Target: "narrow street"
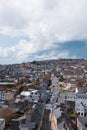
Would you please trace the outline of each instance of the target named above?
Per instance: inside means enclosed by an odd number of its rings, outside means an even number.
[[[50,111],[45,109],[43,118],[42,125],[40,129],[41,130],[51,130],[50,123],[49,119]]]
[[[47,110],[45,112],[45,130],[51,130],[50,121],[49,120],[50,112],[51,111]]]
[[[53,113],[53,108],[54,104],[53,106],[54,102],[52,105],[51,100],[53,98],[55,98],[54,95],[57,95],[58,91],[58,85],[57,78],[53,76],[52,75],[51,81],[52,79],[52,98],[51,96],[49,104],[46,104],[46,108],[45,117],[45,125],[46,123],[45,128],[46,126],[45,130],[58,130],[57,124],[57,120],[54,114]]]

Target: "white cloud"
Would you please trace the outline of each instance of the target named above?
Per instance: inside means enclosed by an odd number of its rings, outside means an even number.
[[[60,0],[62,1],[56,0],[52,1],[48,0],[36,0],[38,1],[32,0],[16,0],[18,1],[12,0],[8,0],[8,2],[7,2],[4,0],[0,0],[0,25],[1,25],[0,29],[0,33],[5,33],[9,35],[21,35],[25,34],[29,36],[30,37],[39,37],[37,36],[41,34],[45,35],[46,38],[53,36],[53,37],[57,36],[56,38],[61,41],[64,40],[69,40],[75,38],[79,38],[80,34],[83,39],[87,33],[86,29],[85,29],[87,26],[87,13],[86,15],[87,10],[86,5],[87,5],[87,1],[85,0],[74,0],[76,1],[68,0]]]
[[[38,60],[44,60],[55,59],[68,58],[78,58],[75,56],[70,56],[69,52],[67,51],[61,51],[55,52],[57,51],[51,51],[47,56],[47,53],[43,53],[45,54],[35,56],[35,59]]]
[[[68,55],[70,55],[68,51],[60,51],[58,48],[56,52],[55,50],[56,46],[51,47],[49,43],[46,47],[46,48],[39,43],[35,45],[36,44],[30,43],[26,42],[28,41],[23,40],[19,42],[19,44],[14,45],[14,46],[2,48],[1,46],[0,49],[0,62],[4,63],[7,64],[5,63],[10,63],[11,60],[11,63],[19,62],[18,63],[25,61],[40,60],[52,59],[63,58],[68,58],[70,57],[75,58],[73,57]],[[2,59],[4,58],[5,60]],[[2,60],[4,61],[1,61]]]
[[[87,0],[74,0],[76,1],[70,0],[43,0],[36,0],[38,1],[32,0],[8,0],[6,3],[6,0],[0,0],[0,34],[7,35],[8,35],[15,38],[21,35],[21,36],[25,35],[25,36],[29,37],[30,41],[24,41],[20,40],[18,44],[13,46],[9,48],[8,47],[4,48],[0,47],[0,57],[10,57],[12,54],[18,60],[20,61],[29,56],[33,55],[33,53],[37,53],[40,51],[45,51],[49,49],[53,49],[54,50],[59,47],[59,43],[60,42],[76,39],[87,39],[87,29],[86,31],[87,25],[87,9],[86,4],[87,6]],[[58,52],[60,52],[57,57],[69,57],[69,52],[63,52],[58,50]],[[55,51],[55,54],[49,54],[48,57],[56,57],[57,54]],[[40,55],[45,59],[47,55]],[[57,43],[58,43],[58,44],[54,44]]]
[[[47,45],[44,46],[44,44],[42,45],[39,43],[38,42],[34,43],[33,39],[32,41],[28,43],[27,41],[23,40],[22,39],[19,43],[10,47],[4,47],[6,48],[0,47],[0,58],[7,58],[9,62],[9,58],[13,58],[13,56],[16,61],[17,63],[17,61],[20,62],[24,60],[30,56],[32,55],[33,57],[33,54],[40,52],[38,51],[43,51],[47,50],[51,48],[51,45],[46,43]]]

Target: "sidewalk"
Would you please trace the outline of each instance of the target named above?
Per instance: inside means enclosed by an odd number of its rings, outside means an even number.
[[[51,126],[51,130],[58,130],[57,124],[57,120],[55,116],[51,113],[50,112],[50,117],[49,118]]]

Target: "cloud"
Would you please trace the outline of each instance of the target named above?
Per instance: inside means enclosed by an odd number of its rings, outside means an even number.
[[[10,47],[0,47],[0,63],[4,64],[9,63],[7,64],[12,63],[17,63],[30,61],[37,60],[46,60],[51,59],[66,58],[76,58],[76,56],[72,54],[71,56],[70,53],[70,52],[66,50],[60,50],[60,47],[59,49],[57,45],[57,48],[55,44],[54,47],[52,44],[52,46],[49,44],[48,43],[46,47],[45,47],[40,44],[41,43],[36,43],[36,45],[31,42],[31,43],[28,42],[24,40],[21,40],[19,43]]]
[[[57,52],[51,50],[49,54],[47,56],[47,52],[44,53],[40,55],[35,56],[35,59],[39,60],[37,59],[42,60],[44,59],[45,60],[53,59],[64,58],[69,58],[69,54],[68,51],[64,51],[60,52],[60,50],[58,55]]]
[[[70,55],[70,51],[66,49],[67,50],[62,49],[60,52],[60,48],[61,44],[67,44],[67,41],[78,40],[87,40],[87,29],[86,31],[87,25],[87,13],[86,15],[87,10],[86,5],[87,5],[87,1],[85,0],[74,0],[76,1],[68,0],[60,0],[62,1],[56,0],[36,0],[38,1],[32,0],[8,0],[6,3],[6,0],[0,0],[0,34],[16,38],[21,36],[21,37],[25,36],[29,38],[29,40],[28,40],[21,38],[18,43],[15,44],[17,45],[11,45],[9,48],[6,42],[5,46],[6,44],[6,48],[0,47],[0,57],[2,57],[6,58],[11,57],[11,59],[16,59],[16,61],[21,61],[25,60],[30,57],[32,60],[32,57],[41,59],[40,58],[45,60],[47,55],[47,58],[54,57],[52,58],[58,57],[56,58],[65,57],[75,57],[75,55],[74,54]],[[41,54],[41,56],[38,55],[40,51],[47,51],[51,49],[51,53],[50,50],[48,56],[47,53]],[[36,54],[36,56],[33,55]]]
[[[87,26],[87,14],[85,13],[87,10],[86,6],[87,2],[86,0],[74,0],[76,1],[68,0],[60,0],[62,1],[56,0],[52,1],[42,0],[37,0],[37,2],[34,0],[16,0],[18,1],[12,0],[8,0],[8,2],[4,1],[6,0],[1,0],[0,3],[0,25],[1,25],[0,29],[0,33],[3,33],[7,35],[23,35],[25,34],[32,38],[33,37],[37,36],[38,38],[38,35],[42,34],[46,36],[51,38],[51,36],[55,37],[57,39],[55,40],[63,41],[70,40],[74,38],[77,39],[81,36],[80,38],[86,38],[87,34],[86,28]]]

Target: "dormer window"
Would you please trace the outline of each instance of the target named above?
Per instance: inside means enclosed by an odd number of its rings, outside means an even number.
[[[63,128],[65,128],[65,122],[63,125]]]

